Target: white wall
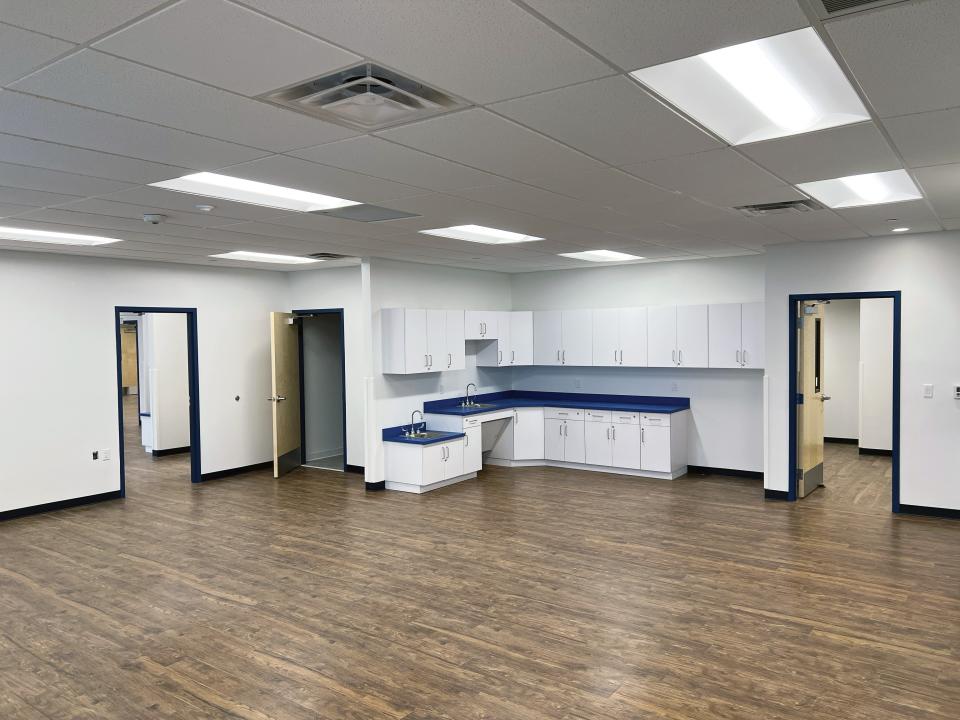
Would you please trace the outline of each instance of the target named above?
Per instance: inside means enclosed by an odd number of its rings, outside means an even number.
[[[758,472],[763,470],[763,375],[762,371],[649,368],[556,368],[534,367],[514,369],[513,384],[514,389],[690,397],[692,422],[689,439],[689,464]],[[711,260],[643,264],[512,275],[513,309],[559,309],[624,307],[649,305],[747,302],[763,300],[765,260],[761,255]]]
[[[344,437],[343,426],[343,368],[341,364],[341,343],[340,316],[335,313],[304,318],[302,327],[303,337],[303,370],[304,420],[305,456],[309,461],[342,454]]]
[[[823,387],[825,392],[831,399],[824,404],[824,433],[825,437],[857,440],[859,436],[860,374],[859,366],[860,350],[860,300],[836,300],[824,306],[824,350]]]
[[[278,305],[274,310],[307,310],[344,308],[344,343],[346,367],[347,428],[347,464],[361,466],[365,465],[364,446],[364,350],[363,329],[365,320],[361,292],[361,266],[347,267],[287,273],[288,297],[285,305]]]
[[[864,299],[860,305],[859,352],[861,374],[859,445],[862,449],[892,450],[892,442],[893,303],[892,299]]]
[[[270,405],[270,366],[267,312],[288,306],[286,276],[280,273],[92,259],[48,254],[5,251],[0,255],[0,336],[23,341],[0,343],[0,441],[0,511],[119,490],[117,391],[114,307],[120,305],[198,308],[200,404],[202,444],[201,470],[205,473],[267,461],[272,453]],[[112,449],[110,461],[92,461],[91,452],[100,449]],[[44,318],[45,332],[36,332],[37,317]]]
[[[767,373],[769,380],[769,473],[764,484],[768,489],[788,490],[788,421],[790,410],[788,394],[788,295],[794,293],[879,291],[902,290],[901,423],[901,503],[960,510],[960,447],[955,440],[960,434],[960,401],[954,400],[949,387],[959,383],[960,325],[955,308],[960,307],[960,287],[955,272],[960,262],[960,231],[895,237],[771,246],[767,251],[766,294]],[[922,397],[922,384],[935,384],[935,395],[931,400]]]
[[[153,437],[151,447],[155,451],[190,447],[189,388],[187,329],[187,315],[181,314],[147,313],[142,319],[146,332],[151,338],[148,346],[150,350],[147,360],[150,392],[151,422]]]

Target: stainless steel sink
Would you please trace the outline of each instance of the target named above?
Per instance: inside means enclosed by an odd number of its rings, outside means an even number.
[[[444,436],[448,433],[437,431],[418,431],[414,432],[405,432],[402,437],[413,439],[430,439]]]
[[[477,403],[469,403],[461,402],[459,407],[466,409],[480,409],[493,408],[497,406],[491,404]]]

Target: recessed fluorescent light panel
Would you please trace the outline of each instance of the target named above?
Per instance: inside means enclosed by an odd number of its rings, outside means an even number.
[[[174,179],[151,184],[151,186],[186,193],[287,210],[302,212],[312,212],[360,204],[358,202],[316,193],[224,175],[206,172],[201,172]]]
[[[119,242],[120,239],[80,234],[47,231],[9,227],[0,227],[0,239],[53,244],[88,246],[94,246]]]
[[[892,232],[896,233],[900,233],[909,231],[911,229],[908,227],[898,227],[892,229]]]
[[[708,52],[695,56],[634,71],[630,75],[733,145],[755,142],[869,120],[869,114],[840,68],[814,30],[807,28]]]
[[[314,258],[295,256],[248,251],[234,251],[226,253],[212,255],[209,257],[224,259],[277,264],[305,264],[321,262],[324,260]]]
[[[891,171],[865,174],[798,184],[799,189],[831,208],[844,208],[878,204],[908,201],[922,198],[922,194],[904,169]]]
[[[451,238],[461,240],[489,244],[503,244],[518,243],[543,240],[544,238],[476,225],[462,225],[444,228],[421,230],[420,233]]]
[[[582,252],[566,253],[560,253],[559,256],[580,260],[584,260],[594,262],[619,262],[631,260],[641,260],[646,258],[640,256],[636,256],[629,254],[615,251],[605,250],[591,250]]]

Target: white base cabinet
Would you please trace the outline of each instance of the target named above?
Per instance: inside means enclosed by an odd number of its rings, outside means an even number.
[[[444,442],[426,445],[389,442],[384,443],[385,489],[417,493],[421,493],[476,476],[476,470],[467,470],[468,454],[466,452],[467,438],[463,437]],[[476,463],[476,459],[472,458],[468,462]]]

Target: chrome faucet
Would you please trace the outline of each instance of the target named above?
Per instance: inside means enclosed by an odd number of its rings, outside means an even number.
[[[416,433],[416,429],[414,421],[414,417],[419,413],[421,420],[421,424],[423,424],[423,415],[422,411],[418,410],[414,410],[411,415],[411,423],[409,431],[407,436],[412,436]]]
[[[473,387],[475,393],[477,389],[475,384],[471,382],[467,385],[465,393],[465,399],[463,404],[465,407],[469,407],[475,404],[470,397],[470,388]]]

